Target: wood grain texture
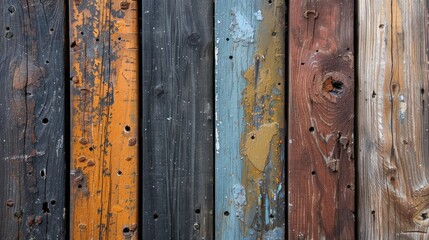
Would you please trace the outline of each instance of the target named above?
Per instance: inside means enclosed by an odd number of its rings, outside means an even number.
[[[0,158],[0,239],[64,239],[65,229],[64,209],[65,205],[65,166],[63,145],[64,125],[64,30],[65,21],[64,14],[64,1],[34,1],[0,0],[0,27],[1,31],[0,42]]]
[[[243,1],[217,0],[215,8],[215,37],[216,41],[215,58],[216,142],[215,167],[216,225],[216,239],[284,239],[285,223],[284,151],[285,121],[284,101],[285,95],[285,43],[285,19],[286,3],[280,0],[266,1],[255,0]]]
[[[138,181],[138,131],[138,84],[138,0],[70,0],[70,69],[72,129],[71,144],[72,149],[71,178],[71,239],[137,239]]]
[[[289,87],[288,174],[288,189],[289,193],[288,212],[289,230],[288,235],[290,239],[354,239],[354,161],[353,157],[354,97],[355,86],[354,81],[353,17],[354,13],[354,2],[338,0],[328,1],[299,0],[290,2],[289,67]]]
[[[143,49],[142,53],[143,83],[143,146],[142,150],[143,154],[143,239],[213,239],[213,100],[213,3],[208,0],[173,0],[165,1],[145,0],[142,7],[143,15]]]
[[[384,1],[361,0],[359,4],[359,88],[358,98],[359,170],[359,239],[428,239],[429,213],[429,186],[428,182],[429,170],[429,124],[428,105],[429,101],[428,56],[428,2],[423,0],[413,1],[394,0]]]

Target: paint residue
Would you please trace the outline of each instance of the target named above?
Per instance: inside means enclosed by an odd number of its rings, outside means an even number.
[[[247,204],[246,197],[246,193],[245,188],[241,185],[237,184],[233,186],[232,191],[234,202],[236,216],[241,220],[239,221],[244,221],[244,208]]]
[[[254,30],[250,23],[247,20],[243,15],[243,14],[236,9],[231,10],[232,21],[229,29],[234,42],[241,42],[246,44],[253,43],[254,39]]]

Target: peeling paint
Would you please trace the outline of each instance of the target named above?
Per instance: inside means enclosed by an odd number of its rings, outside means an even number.
[[[247,204],[246,197],[246,193],[245,189],[242,185],[236,184],[235,186],[234,184],[232,191],[234,202],[236,216],[241,220],[239,221],[244,221],[244,208]]]
[[[258,11],[254,13],[254,15],[258,21],[262,21],[263,19],[262,13],[261,10],[258,10]]]
[[[265,240],[282,240],[284,235],[284,229],[279,227],[278,227],[264,233],[262,239]]]
[[[236,9],[231,10],[232,21],[229,29],[232,36],[234,42],[241,42],[246,44],[253,43],[254,41],[254,30],[250,23],[249,22],[243,15],[243,14]]]

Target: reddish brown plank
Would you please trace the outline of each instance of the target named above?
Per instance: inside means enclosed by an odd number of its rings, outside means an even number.
[[[354,239],[354,172],[353,149],[354,101],[354,74],[353,21],[354,6],[353,1],[331,0],[314,1],[310,0],[290,1],[289,66],[289,111],[288,120],[289,124],[288,155],[288,181],[289,201],[288,205],[289,227],[289,239]]]

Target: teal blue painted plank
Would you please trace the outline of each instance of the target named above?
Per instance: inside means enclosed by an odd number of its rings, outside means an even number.
[[[284,239],[285,217],[284,162],[284,138],[285,134],[284,103],[284,81],[285,71],[284,67],[285,5],[284,1],[236,0],[217,0],[215,4],[215,92],[216,118],[215,190],[216,204],[215,219],[216,239]]]

